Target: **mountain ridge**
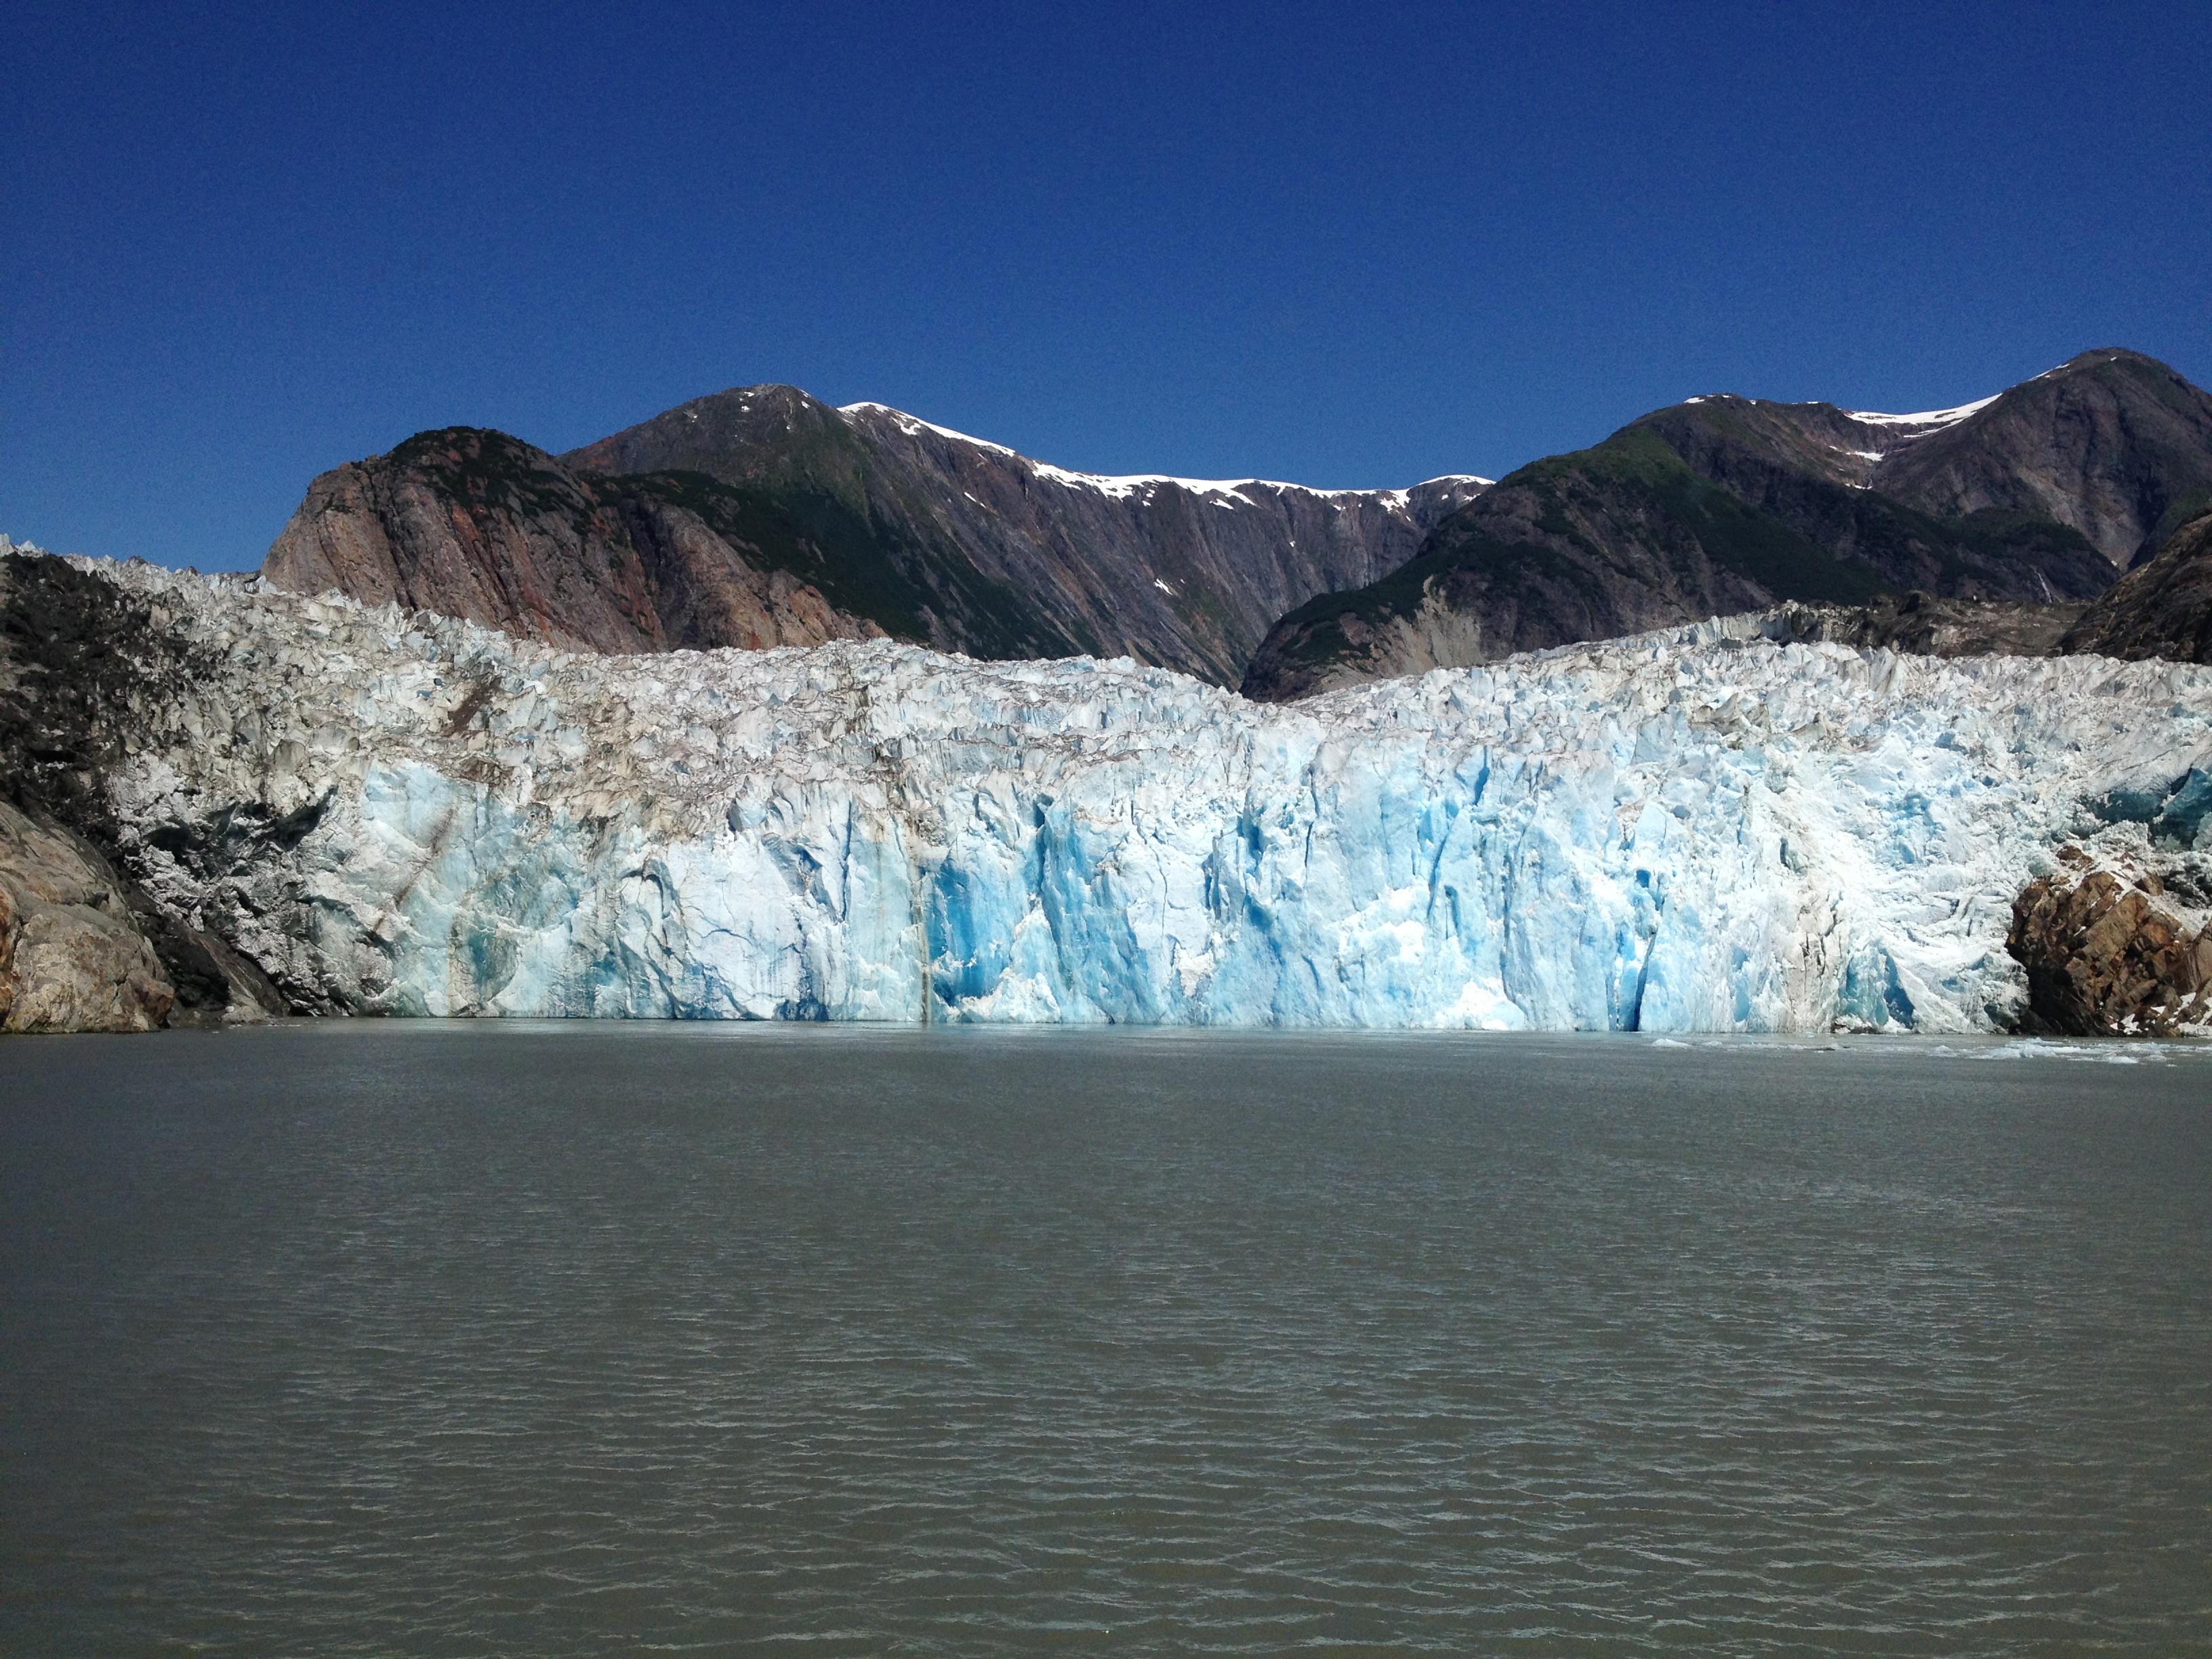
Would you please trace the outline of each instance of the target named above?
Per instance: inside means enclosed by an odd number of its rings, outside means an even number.
[[[2212,398],[2142,354],[2105,348],[1973,404],[1907,416],[1707,393],[1639,417],[1595,446],[1519,468],[1440,524],[1413,559],[1368,588],[1320,596],[1279,620],[1255,654],[1243,686],[1247,695],[1276,702],[1325,689],[1795,602],[1865,605],[1878,593],[1918,590],[1944,599],[2061,604],[2095,599],[2195,506],[2212,501]]]
[[[1105,475],[1075,471],[872,402],[833,408],[791,386],[734,388],[697,398],[561,457],[581,471],[624,473],[678,466],[769,493],[800,518],[836,510],[884,528],[892,558],[922,583],[934,572],[954,572],[1015,597],[1034,655],[1127,655],[1231,686],[1276,617],[1316,593],[1370,582],[1412,556],[1429,527],[1488,485],[1473,475],[1452,475],[1398,489],[1327,490],[1261,479],[1198,480],[1164,474]],[[969,626],[955,605],[931,608],[928,643],[985,658],[1014,656],[1020,641]]]
[[[264,561],[261,574],[278,586],[397,602],[581,648],[616,652],[811,643],[882,634],[985,659],[1125,655],[1233,687],[1274,617],[1321,590],[1368,583],[1411,556],[1431,526],[1488,484],[1460,474],[1395,489],[1324,490],[1277,481],[1079,473],[872,402],[835,409],[793,386],[764,385],[708,394],[559,457],[484,428],[443,428],[319,476]]]

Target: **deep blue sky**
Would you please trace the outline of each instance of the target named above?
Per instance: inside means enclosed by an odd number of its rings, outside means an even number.
[[[787,380],[837,403],[872,398],[1070,466],[1370,486],[1512,465],[1594,441],[1644,410],[1712,389],[1898,410],[1955,404],[2099,344],[2133,345],[2212,384],[2212,5],[2164,5],[928,6],[130,7],[11,0],[0,22],[9,100],[0,141],[0,529],[54,548],[235,568],[254,565],[315,472],[435,424],[491,424],[557,451],[727,385]]]

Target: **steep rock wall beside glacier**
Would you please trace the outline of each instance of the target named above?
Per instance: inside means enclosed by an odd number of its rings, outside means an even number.
[[[80,711],[115,724],[99,780],[122,863],[168,914],[235,948],[302,1010],[372,1012],[1780,1030],[1848,1025],[1954,1030],[2011,1024],[2025,981],[2004,945],[2015,893],[2102,815],[2140,817],[2167,841],[2200,840],[2212,761],[2212,672],[2094,659],[1938,660],[1766,641],[1745,620],[1585,647],[1270,707],[1127,661],[980,664],[888,642],[617,659],[562,653],[426,614],[278,594],[234,581],[72,561],[143,614],[149,665],[127,712]]]
[[[2154,850],[2138,826],[2120,824],[2085,847],[2069,845],[2057,849],[2058,870],[2033,880],[2016,899],[2008,950],[2027,969],[2029,998],[2022,1025],[2065,1035],[2211,1035],[2212,1014],[2212,860],[2203,854]]]
[[[154,949],[134,923],[124,893],[100,866],[98,856],[73,836],[34,822],[0,800],[0,1031],[145,1031],[159,1028],[170,1016],[177,998]]]

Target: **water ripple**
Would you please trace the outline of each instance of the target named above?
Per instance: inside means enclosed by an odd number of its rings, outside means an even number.
[[[2200,1066],[2155,1053],[2137,1066],[1969,1066],[1897,1043],[1812,1054],[1743,1044],[1692,1061],[1626,1041],[367,1027],[0,1047],[0,1650],[10,1653],[1267,1653],[2164,1654],[2212,1648],[2212,1129]]]

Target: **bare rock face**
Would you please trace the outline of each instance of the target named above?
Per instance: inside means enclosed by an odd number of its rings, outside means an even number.
[[[334,589],[366,602],[445,614],[555,644],[606,653],[810,644],[883,635],[879,623],[834,604],[810,578],[809,562],[829,564],[794,527],[702,480],[672,477],[587,479],[536,448],[495,431],[456,428],[416,434],[388,454],[345,465],[318,477],[264,561],[262,575],[284,590],[312,594]]]
[[[2090,1036],[2212,1035],[2212,864],[2201,855],[2160,860],[2069,845],[2058,850],[2059,870],[2031,882],[2016,898],[2007,950],[2026,969],[2030,989],[2025,1028],[2053,1034]]]
[[[292,592],[316,592],[335,588],[374,605],[386,602],[453,615],[527,636],[603,650],[653,648],[663,634],[641,562],[599,502],[547,457],[498,433],[451,428],[417,434],[390,453],[321,474],[264,560],[263,575]]]
[[[97,855],[67,832],[40,824],[0,800],[0,1030],[14,1032],[147,1031],[162,1027],[176,1001],[176,994],[152,945],[134,924],[124,892],[106,875]]]
[[[2156,657],[2176,662],[2212,663],[2212,512],[2205,512],[2184,524],[2152,560],[2132,571],[2087,611],[2065,639],[2063,649],[2137,660]]]
[[[150,710],[216,671],[221,652],[179,652],[160,609],[72,566],[0,538],[0,1029],[31,1030],[143,1030],[162,1025],[250,1023],[289,1012],[285,997],[256,966],[210,931],[204,915],[163,908],[114,857],[125,834],[102,780],[137,750]],[[298,825],[255,823],[250,815],[232,821],[239,855],[298,831]]]

